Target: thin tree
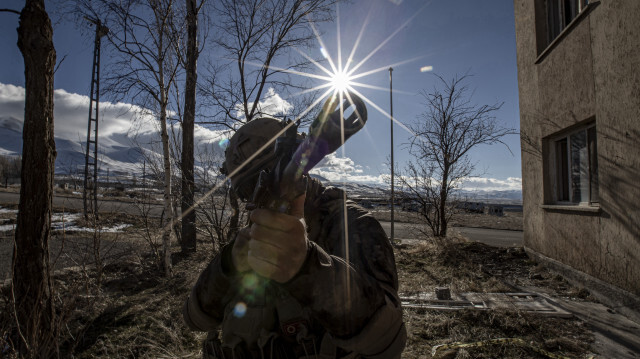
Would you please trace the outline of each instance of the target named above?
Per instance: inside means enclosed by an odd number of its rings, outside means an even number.
[[[0,158],[0,178],[3,182],[6,189],[9,179],[19,178],[21,174],[21,165],[22,161],[21,156],[6,156],[2,155]]]
[[[182,135],[181,176],[181,209],[182,213],[181,244],[182,253],[196,251],[196,230],[195,226],[196,214],[193,209],[194,201],[194,129],[196,105],[197,70],[197,61],[199,53],[197,36],[198,32],[198,14],[204,2],[198,4],[196,0],[186,0],[187,46],[185,66],[186,74],[184,108],[184,113],[182,121]]]
[[[218,188],[211,195],[201,199],[197,204],[199,210],[197,213],[199,221],[201,222],[203,231],[208,234],[215,251],[221,249],[223,245],[233,239],[234,233],[229,231],[231,223],[231,213],[232,209],[229,204],[230,197],[226,195],[229,191],[229,181],[225,181],[225,177],[220,170],[220,164],[225,159],[221,152],[214,148],[217,144],[206,145],[198,154],[198,161],[201,167],[195,172],[199,182],[207,188]]]
[[[24,58],[25,76],[25,105],[20,200],[13,254],[11,290],[18,336],[18,352],[22,357],[43,358],[55,356],[58,351],[57,344],[56,316],[54,305],[54,288],[52,283],[49,256],[49,247],[53,189],[54,167],[56,154],[53,128],[54,122],[53,113],[54,69],[56,61],[56,54],[53,42],[53,30],[43,0],[27,0],[20,16],[20,24],[18,30],[18,46]]]
[[[153,109],[157,115],[160,126],[160,133],[162,144],[164,179],[164,199],[163,234],[164,268],[165,274],[169,277],[171,270],[170,245],[172,230],[171,225],[174,221],[174,212],[172,204],[171,161],[167,124],[170,101],[170,90],[178,75],[179,63],[177,56],[180,32],[176,24],[174,4],[174,0],[142,0],[111,1],[107,0],[102,3],[108,11],[110,32],[108,42],[116,52],[117,57],[111,68],[111,74],[107,79],[107,92],[117,96],[127,97],[144,108]]]
[[[517,133],[512,129],[501,127],[494,114],[501,108],[502,102],[489,105],[478,105],[472,102],[472,93],[466,84],[470,76],[465,74],[448,81],[435,74],[440,84],[429,92],[424,89],[421,93],[424,99],[425,110],[409,127],[415,135],[409,143],[409,152],[414,160],[406,166],[405,171],[398,179],[405,193],[409,193],[411,198],[419,202],[419,211],[431,230],[433,236],[446,238],[449,221],[453,213],[451,202],[452,196],[464,179],[474,174],[475,164],[469,160],[468,154],[470,150],[480,145],[505,144],[502,139],[505,135]]]

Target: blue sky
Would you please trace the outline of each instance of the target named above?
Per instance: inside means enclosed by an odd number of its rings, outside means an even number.
[[[432,73],[436,73],[446,79],[468,72],[473,75],[467,83],[474,91],[473,101],[479,104],[505,103],[495,115],[502,125],[519,130],[519,118],[513,1],[439,0],[428,1],[374,0],[369,1],[355,0],[339,7],[340,37],[343,60],[349,54],[363,25],[367,24],[361,40],[354,54],[355,64],[371,54],[360,70],[384,69],[357,80],[386,90],[356,88],[388,114],[389,108],[389,76],[388,67],[393,65],[394,117],[404,123],[412,122],[424,110],[419,92],[424,89],[429,90],[438,83]],[[365,129],[352,138],[331,162],[337,168],[346,168],[349,177],[364,180],[374,180],[387,170],[384,164],[390,152],[389,117],[368,105],[369,119]],[[54,42],[59,60],[66,56],[55,76],[55,88],[82,95],[88,94],[93,44],[89,31],[80,31],[71,23],[58,22],[54,24]],[[504,138],[511,151],[501,145],[479,147],[470,154],[482,178],[474,181],[479,187],[493,185],[510,189],[518,188],[521,175],[519,135],[511,135]],[[24,82],[22,58],[16,45],[17,37],[18,15],[0,12],[0,45],[3,51],[0,61],[0,83],[23,86]],[[396,124],[394,134],[396,162],[400,164],[411,159],[403,145],[409,141],[409,134]],[[337,23],[322,27],[322,39],[333,59],[337,58]],[[4,0],[3,7],[21,10],[22,1]],[[46,9],[56,18],[55,2],[49,1]],[[316,57],[320,54],[320,45],[309,54]],[[424,66],[432,66],[432,72],[420,72]],[[56,128],[62,128],[66,125],[56,119]],[[86,136],[81,126],[78,137]],[[0,117],[4,114],[0,103]]]

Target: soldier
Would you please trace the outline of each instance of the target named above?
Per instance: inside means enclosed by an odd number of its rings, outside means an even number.
[[[318,181],[309,177],[305,193],[292,202],[289,215],[265,209],[256,209],[250,212],[251,225],[241,229],[235,239],[225,246],[201,274],[184,306],[184,319],[191,329],[210,332],[202,347],[204,358],[399,358],[405,345],[406,335],[398,293],[398,283],[394,255],[389,241],[379,222],[363,209],[347,199],[342,189],[324,186]],[[224,173],[230,174],[281,131],[284,123],[270,118],[260,118],[247,123],[233,135],[225,154]],[[272,167],[275,161],[272,150],[263,151],[231,177],[232,190],[244,201],[249,199],[255,187],[260,170]]]

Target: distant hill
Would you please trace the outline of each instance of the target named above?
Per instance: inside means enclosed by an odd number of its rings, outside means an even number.
[[[0,137],[2,140],[0,143],[0,155],[6,155],[13,156],[20,155],[22,151],[22,121],[19,120],[13,117],[0,117]]]
[[[99,176],[106,176],[108,169],[111,176],[117,175],[124,176],[140,176],[145,158],[161,158],[160,149],[157,139],[153,138],[154,134],[145,134],[145,138],[140,138],[136,141],[126,133],[114,133],[99,140]],[[84,141],[80,138],[73,140],[56,137],[56,146],[57,154],[55,171],[57,175],[83,174],[85,160],[84,151]],[[0,155],[21,155],[22,149],[22,121],[12,117],[0,117]],[[390,188],[385,184],[350,182],[332,182],[321,176],[313,174],[311,175],[323,182],[323,184],[346,189],[350,198],[390,198]],[[466,201],[474,201],[490,203],[503,203],[507,204],[522,203],[522,190],[508,190],[506,191],[461,191],[457,193]],[[201,165],[196,159],[196,166]]]
[[[160,154],[155,151],[151,145],[139,145],[126,133],[114,133],[109,136],[99,138],[98,155],[99,159],[98,163],[99,175],[106,175],[107,169],[112,174],[132,175],[141,172],[145,158],[161,158]],[[55,136],[57,155],[55,165],[55,174],[60,175],[65,175],[83,173],[85,160],[85,143],[83,139],[72,140]],[[21,155],[22,151],[22,121],[12,117],[1,117],[0,122],[0,155],[8,155],[12,156]],[[148,138],[141,138],[139,142],[149,144],[155,142]]]
[[[522,190],[495,190],[491,191],[481,190],[475,191],[461,190],[455,193],[462,201],[480,202],[498,204],[522,204]],[[390,198],[390,188],[388,185],[374,184],[366,184],[350,182],[339,182],[323,181],[324,184],[341,188],[346,190],[350,198]]]

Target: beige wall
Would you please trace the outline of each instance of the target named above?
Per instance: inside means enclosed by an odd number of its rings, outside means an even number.
[[[545,48],[540,33],[545,21],[543,0],[514,0],[516,27],[518,74],[521,113],[523,192],[525,223],[525,245],[533,250],[640,296],[640,0],[613,0],[591,1],[590,10],[585,12],[541,57],[540,52]],[[584,212],[564,209],[542,208],[543,204],[550,204],[550,175],[543,159],[549,152],[548,143],[543,138],[596,117],[598,149],[600,212]]]

